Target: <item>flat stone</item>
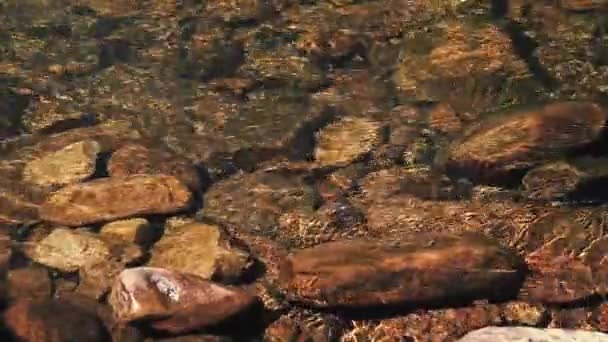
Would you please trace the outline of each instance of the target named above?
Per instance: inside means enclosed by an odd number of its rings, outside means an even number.
[[[586,176],[585,172],[563,161],[560,161],[540,166],[531,170],[523,177],[522,181],[528,198],[544,200],[552,200],[565,199],[568,194],[576,190],[582,181]]]
[[[192,195],[188,188],[173,176],[161,175],[134,175],[126,178],[107,178],[95,180],[85,183],[68,186],[50,195],[40,209],[40,216],[43,220],[62,225],[77,226],[106,221],[110,221],[142,215],[174,213],[186,209],[191,203]]]
[[[242,289],[224,286],[204,279],[195,275],[176,272],[160,268],[139,267],[124,270],[115,280],[109,299],[109,303],[114,311],[114,316],[118,322],[129,322],[134,321],[147,322],[154,329],[175,334],[182,334],[190,331],[221,322],[241,312],[255,302],[255,297]]]
[[[41,264],[58,269],[65,272],[73,272],[88,264],[95,264],[103,262],[107,262],[113,259],[119,259],[126,263],[141,257],[141,249],[137,246],[126,243],[113,244],[100,238],[98,235],[86,232],[78,231],[62,228],[57,228],[35,245],[29,256],[35,261]]]
[[[197,275],[204,279],[212,279],[226,281],[235,280],[241,277],[242,275],[252,263],[249,254],[242,250],[231,246],[230,242],[218,226],[204,223],[191,223],[173,229],[156,243],[150,251],[151,257],[148,266],[163,268],[184,273]]]
[[[108,238],[119,239],[144,246],[150,244],[156,236],[155,230],[145,218],[134,218],[123,220],[115,221],[105,224],[100,231],[100,235]]]
[[[27,300],[19,300],[10,306],[4,313],[4,323],[15,336],[25,341],[45,341],[52,342],[75,341],[97,341],[101,342],[108,341],[109,335],[99,318],[81,309],[77,306],[58,300],[49,300],[42,302],[31,302]]]
[[[141,139],[140,133],[134,129],[130,122],[119,120],[111,120],[95,126],[76,128],[47,136],[36,137],[33,142],[25,141],[27,145],[20,148],[16,149],[16,156],[20,157],[25,160],[29,160],[39,158],[50,152],[60,150],[69,145],[85,140],[93,140],[100,144],[100,152],[107,152],[115,149],[127,142]]]
[[[345,117],[323,129],[317,134],[317,145],[315,151],[315,161],[322,166],[332,165],[343,166],[352,162],[369,152],[374,148],[381,143],[381,124],[377,122],[364,118],[350,117]]]
[[[487,298],[513,295],[505,293],[505,289],[517,289],[522,279],[523,260],[514,252],[478,234],[464,234],[460,236],[419,234],[406,241],[394,243],[368,240],[356,240],[333,242],[294,252],[282,265],[280,279],[281,285],[293,300],[320,307],[361,307],[379,305],[394,305],[402,303],[439,302],[446,299]]]
[[[44,187],[61,186],[78,183],[89,177],[95,172],[95,168],[97,156],[101,149],[100,145],[96,141],[88,140],[84,140],[69,145],[57,151],[48,154],[40,158],[31,161],[26,164],[23,173],[23,179],[27,182]]]
[[[200,191],[202,186],[201,180],[196,169],[191,161],[186,158],[177,155],[165,149],[147,147],[143,145],[135,143],[130,143],[123,146],[113,153],[108,163],[108,170],[111,177],[124,177],[136,174],[164,174],[174,176],[194,191]]]
[[[525,342],[527,341],[558,342],[583,341],[588,342],[602,342],[608,340],[608,335],[598,332],[550,328],[543,329],[528,327],[486,327],[481,329],[471,332],[457,341],[460,342],[482,342],[486,341],[507,342]]]
[[[608,114],[598,104],[591,102],[557,102],[538,107],[489,117],[463,139],[450,147],[447,164],[449,172],[465,177],[488,182],[505,181],[505,177],[513,176],[547,161],[554,160],[575,149],[591,144],[599,138],[604,129]]]

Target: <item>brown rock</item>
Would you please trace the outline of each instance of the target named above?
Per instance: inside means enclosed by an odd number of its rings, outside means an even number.
[[[43,140],[38,141],[33,145],[17,150],[17,155],[21,156],[25,156],[27,160],[32,159],[39,158],[52,151],[58,151],[69,145],[85,140],[93,140],[100,144],[100,152],[107,152],[113,150],[126,142],[140,139],[141,135],[132,126],[130,122],[117,120],[115,121],[108,121],[96,126],[77,128],[48,136],[44,136]]]
[[[559,199],[563,198],[578,187],[585,176],[583,171],[565,162],[555,162],[535,168],[528,172],[522,180],[526,192],[528,197],[534,199],[542,199],[546,200]]]
[[[247,253],[231,246],[229,241],[218,226],[202,223],[190,223],[174,229],[159,240],[152,248],[149,266],[164,268],[183,273],[195,274],[202,278],[229,281],[238,279],[253,262]]]
[[[295,252],[283,264],[280,279],[282,286],[294,300],[321,307],[333,307],[338,306],[357,307],[375,305],[393,305],[406,302],[434,302],[452,298],[464,298],[508,296],[504,290],[508,288],[517,288],[522,276],[521,272],[523,261],[513,252],[478,234],[464,234],[460,236],[433,235],[412,235],[411,240],[391,244],[368,240],[332,242]],[[496,293],[499,288],[503,294]]]
[[[166,150],[158,148],[149,148],[140,144],[132,143],[123,146],[111,155],[108,165],[108,170],[111,177],[124,177],[136,174],[164,174],[173,176],[189,187],[194,191],[200,191],[202,186],[200,178],[196,170],[191,161],[186,158],[176,155]]]
[[[84,140],[67,146],[60,150],[48,154],[40,158],[31,161],[25,166],[23,176],[25,181],[41,186],[63,186],[78,183],[89,177],[95,172],[95,168],[97,156],[100,150],[100,146],[96,141]]]
[[[429,112],[429,127],[442,133],[447,134],[453,134],[459,132],[462,128],[462,124],[461,120],[457,115],[453,108],[449,104],[445,103],[439,103],[434,106]]]
[[[365,118],[345,117],[321,130],[318,134],[315,152],[315,159],[318,164],[322,166],[334,165],[341,166],[347,165],[369,152],[380,144],[382,139],[381,133],[381,125],[377,122]]]
[[[79,277],[80,281],[77,288],[77,292],[88,297],[98,300],[108,293],[111,288],[114,279],[121,271],[125,269],[125,265],[119,262],[110,260],[104,260],[93,263],[88,263],[79,268]]]
[[[100,235],[114,239],[119,239],[140,245],[146,246],[152,242],[157,235],[154,229],[146,219],[140,218],[135,218],[123,220],[115,221],[105,224],[100,231]]]
[[[490,117],[461,141],[454,144],[450,149],[447,165],[450,171],[468,177],[492,182],[501,181],[506,176],[532,168],[542,162],[558,158],[567,152],[594,142],[602,133],[607,116],[606,112],[597,104],[589,102],[559,102],[528,110],[517,111],[508,115]]]
[[[139,267],[125,270],[116,278],[109,298],[109,302],[113,309],[116,320],[120,322],[141,321],[147,321],[153,329],[173,333],[184,333],[189,331],[218,323],[227,319],[242,311],[254,303],[255,297],[241,289],[223,286],[191,274],[184,274],[159,268]]]
[[[25,300],[21,300],[14,303],[4,314],[4,322],[13,334],[24,341],[33,342],[53,342],[76,341],[98,341],[103,342],[108,340],[108,334],[97,317],[78,308],[78,307],[59,300],[48,300],[40,303],[36,303]]]
[[[28,256],[38,263],[51,267],[56,268],[64,272],[74,272],[86,265],[95,264],[116,260],[122,263],[127,263],[135,260],[141,257],[142,253],[140,247],[123,241],[112,241],[103,239],[98,235],[88,232],[73,230],[62,228],[57,228],[44,238],[35,244],[31,251],[28,250]]]
[[[29,256],[35,261],[41,264],[67,272],[73,272],[87,263],[93,263],[102,261],[110,258],[110,251],[107,245],[103,241],[92,234],[82,232],[78,232],[63,228],[59,228],[54,230],[47,236],[38,242],[33,249]]]
[[[8,274],[9,297],[13,299],[17,299],[44,300],[49,299],[52,293],[52,286],[50,277],[47,269],[40,267],[28,267],[26,268],[11,270]]]
[[[182,183],[173,176],[161,175],[135,175],[125,178],[112,178],[100,179],[85,183],[66,187],[52,194],[40,209],[40,215],[43,220],[69,226],[80,226],[92,223],[115,220],[139,215],[154,214],[165,214],[177,212],[186,209],[190,204],[193,195]]]

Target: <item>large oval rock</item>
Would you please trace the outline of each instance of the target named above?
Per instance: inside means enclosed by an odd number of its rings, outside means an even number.
[[[172,333],[182,333],[218,323],[242,311],[254,303],[256,297],[241,289],[228,287],[209,281],[195,275],[175,272],[160,268],[140,267],[125,270],[116,278],[109,298],[116,320],[120,322],[141,321],[146,321],[155,329]]]
[[[354,307],[398,304],[402,303],[437,302],[445,299],[507,296],[505,289],[517,289],[522,277],[523,261],[513,252],[478,234],[465,234],[461,236],[437,235],[413,235],[412,240],[394,243],[366,240],[356,240],[332,242],[296,252],[285,261],[281,268],[280,282],[292,299],[320,307]]]
[[[40,217],[44,220],[58,224],[70,226],[80,226],[93,223],[121,219],[141,215],[174,213],[187,208],[191,202],[192,195],[186,186],[174,177],[165,175],[134,175],[129,177],[116,179],[110,178],[100,179],[85,183],[65,187],[50,196],[40,209]]]
[[[518,111],[502,116],[492,116],[461,140],[450,147],[447,163],[448,170],[459,175],[488,182],[504,181],[504,178],[531,168],[545,161],[558,158],[565,153],[592,143],[601,136],[608,115],[598,104],[590,102],[558,102],[527,110]]]

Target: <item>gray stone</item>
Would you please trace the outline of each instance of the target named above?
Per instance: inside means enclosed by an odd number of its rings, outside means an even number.
[[[604,342],[608,341],[608,334],[596,332],[577,330],[558,329],[552,328],[545,329],[526,327],[487,327],[469,333],[457,341],[462,342],[484,342],[488,341],[497,342],[527,342],[531,341],[538,342],[573,342],[577,341],[594,342]]]

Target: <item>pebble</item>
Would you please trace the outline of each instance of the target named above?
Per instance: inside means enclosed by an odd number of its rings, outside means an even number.
[[[344,166],[354,161],[358,158],[371,151],[382,142],[382,132],[380,123],[365,118],[345,117],[337,121],[322,129],[317,135],[317,145],[314,152],[316,162],[322,166],[334,165],[337,166]]]
[[[178,212],[188,208],[191,203],[192,195],[188,188],[173,176],[163,175],[135,175],[125,178],[103,178],[80,184],[71,185],[54,192],[40,208],[40,216],[43,220],[60,225],[73,226],[81,226],[93,223],[122,219],[140,215],[167,214]]]

